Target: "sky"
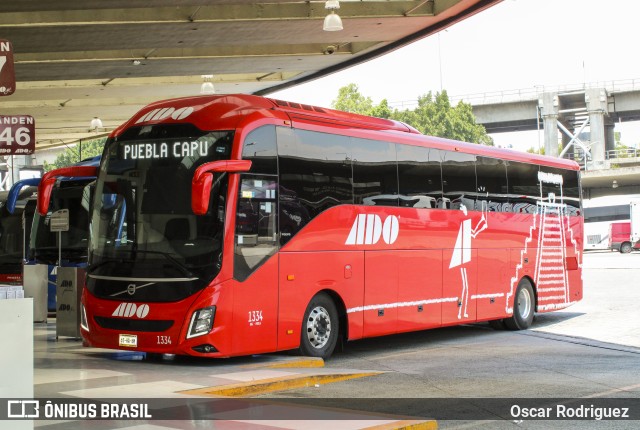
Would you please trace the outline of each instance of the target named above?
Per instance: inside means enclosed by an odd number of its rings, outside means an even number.
[[[443,31],[376,59],[303,85],[270,94],[275,97],[329,108],[340,87],[351,83],[357,84],[361,93],[377,103],[386,98],[396,108],[403,102],[415,101],[419,95],[446,89],[451,99],[470,99],[470,95],[492,92],[521,90],[525,92],[597,82],[633,83],[640,89],[640,59],[634,46],[639,34],[640,3],[628,0],[502,0],[504,1]],[[492,134],[496,145],[523,150],[536,146],[544,139],[536,131]],[[640,147],[640,122],[617,123],[615,130],[622,132],[622,143]],[[343,23],[346,28],[349,21],[345,19]]]

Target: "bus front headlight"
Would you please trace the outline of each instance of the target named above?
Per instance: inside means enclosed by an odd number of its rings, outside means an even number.
[[[86,309],[84,305],[82,303],[81,306],[81,319],[80,324],[82,329],[83,328],[86,332],[90,331],[89,328],[87,318]]]
[[[204,335],[210,332],[212,328],[215,315],[216,306],[199,309],[194,312],[192,316],[187,335],[187,339],[199,336]]]

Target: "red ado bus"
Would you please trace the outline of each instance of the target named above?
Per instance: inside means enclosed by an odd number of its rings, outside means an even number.
[[[329,357],[339,339],[349,340],[479,321],[514,329],[527,329],[535,313],[564,308],[582,299],[582,219],[578,164],[574,162],[424,136],[402,123],[248,95],[227,95],[174,99],[149,105],[111,134],[103,155],[92,202],[91,235],[87,283],[82,295],[81,334],[90,346],[214,357],[225,357],[298,348],[306,355]],[[38,204],[46,205],[46,188]]]

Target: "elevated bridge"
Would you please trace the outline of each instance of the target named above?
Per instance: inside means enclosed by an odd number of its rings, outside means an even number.
[[[540,88],[463,96],[462,100],[471,104],[478,123],[484,125],[488,133],[540,130],[544,132],[544,154],[574,159],[585,169],[582,182],[585,198],[607,195],[640,193],[640,151],[634,149],[621,151],[615,149],[614,123],[640,120],[640,80],[633,80],[605,82],[555,88]]]

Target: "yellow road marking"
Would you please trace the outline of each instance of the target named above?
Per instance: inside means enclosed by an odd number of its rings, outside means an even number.
[[[438,425],[436,420],[426,420],[422,421],[418,420],[403,420],[390,423],[383,424],[365,428],[364,430],[438,430]]]
[[[274,361],[269,361],[261,363],[254,364],[250,364],[245,366],[240,366],[243,368],[249,368],[253,369],[258,368],[319,368],[324,367],[324,361],[322,358],[306,357],[300,357],[302,358],[290,359],[281,359]]]
[[[181,391],[182,394],[210,396],[235,397],[242,397],[258,395],[277,391],[281,391],[339,382],[359,378],[378,375],[384,372],[367,372],[365,373],[329,374],[321,375],[295,375],[234,384],[209,387],[192,390]]]

